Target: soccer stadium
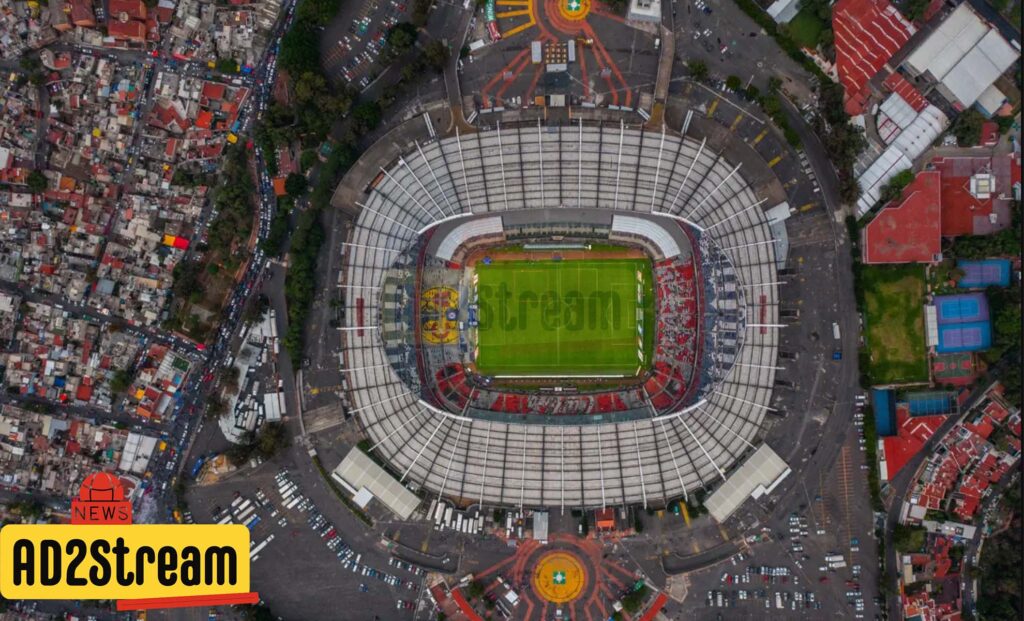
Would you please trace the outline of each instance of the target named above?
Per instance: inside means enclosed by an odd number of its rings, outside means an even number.
[[[720,483],[759,446],[773,388],[779,329],[775,245],[761,200],[746,182],[739,167],[698,139],[615,124],[576,121],[569,126],[515,125],[419,143],[380,170],[356,205],[358,215],[344,245],[343,285],[347,310],[343,324],[343,366],[350,408],[375,454],[408,486],[461,504],[588,508],[637,503],[657,507]]]

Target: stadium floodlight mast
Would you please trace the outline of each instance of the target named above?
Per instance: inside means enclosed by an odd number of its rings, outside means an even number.
[[[419,177],[409,165],[404,157],[400,157],[399,162],[409,173],[423,192],[431,201],[442,215],[442,218],[454,214],[447,214],[429,191],[425,187]]]
[[[688,218],[693,216],[707,201],[719,191],[722,186],[726,183],[739,171],[742,166],[742,162],[735,166],[732,170],[716,187],[706,194],[702,200],[687,214]]]
[[[451,210],[453,215],[457,213],[446,193],[437,176],[432,165],[423,152],[421,146],[417,140],[415,143],[419,156],[426,164],[437,187],[445,201]],[[459,204],[460,209],[463,207]]]

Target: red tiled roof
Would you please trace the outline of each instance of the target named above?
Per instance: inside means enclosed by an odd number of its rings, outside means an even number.
[[[213,113],[206,110],[204,110],[199,112],[195,121],[195,127],[203,129],[210,129],[213,122]]]
[[[1021,161],[1019,153],[992,157],[969,157],[935,158],[931,166],[942,173],[941,195],[942,205],[942,237],[987,234],[1010,225],[1010,203],[1013,185],[1021,181]],[[972,176],[982,172],[991,172],[995,179],[995,191],[989,199],[977,199],[970,193],[970,181]],[[994,212],[997,216],[997,224],[992,224],[989,217]]]
[[[919,452],[927,441],[943,423],[946,417],[940,415],[911,417],[906,406],[898,406],[896,411],[897,421],[897,435],[884,437],[883,442],[888,480],[893,479],[900,470],[913,456]]]
[[[224,98],[226,87],[225,85],[212,82],[204,82],[202,87],[201,96],[209,100],[220,100]]]
[[[285,189],[285,185],[286,177],[277,177],[273,179],[273,184],[275,195],[279,197],[284,195],[288,193]]]
[[[916,111],[921,112],[928,106],[928,102],[913,85],[908,82],[900,73],[892,72],[883,82],[883,86],[889,90],[896,93]]]
[[[941,175],[936,170],[920,172],[903,192],[900,203],[891,203],[881,210],[863,230],[865,263],[932,263],[941,251],[941,214],[940,199]]]
[[[126,21],[109,21],[107,27],[109,36],[119,39],[127,39],[141,41],[145,39],[146,31],[145,24],[139,21],[128,20]]]
[[[471,621],[484,621],[475,610],[470,606],[468,602],[462,594],[460,589],[457,588],[451,591],[452,597],[464,615]]]
[[[111,17],[111,21],[116,20],[122,13],[126,14],[129,18],[137,20],[145,20],[147,16],[147,9],[142,0],[108,0],[108,13]]]
[[[855,115],[862,113],[869,94],[868,83],[889,60],[907,41],[915,30],[887,0],[839,0],[833,11],[833,30],[835,37],[836,63],[840,81],[845,89],[845,107],[848,114]]]

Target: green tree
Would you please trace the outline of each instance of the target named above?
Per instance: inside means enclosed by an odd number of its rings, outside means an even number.
[[[242,618],[246,621],[275,621],[276,619],[271,610],[266,604],[258,604],[240,605],[239,610],[242,614]]]
[[[28,175],[26,181],[27,186],[30,192],[34,194],[39,194],[44,192],[48,186],[48,181],[45,175],[41,172],[37,170],[32,170]]]
[[[435,40],[427,44],[424,48],[423,52],[424,58],[428,64],[432,67],[439,73],[443,72],[449,60],[450,56],[448,48],[441,41]]]
[[[363,134],[376,128],[381,121],[382,115],[382,111],[380,105],[375,101],[362,102],[353,108],[352,117],[357,133]]]
[[[400,22],[389,29],[386,35],[386,40],[394,55],[400,55],[405,53],[412,49],[416,42],[418,32],[414,24],[407,22]]]
[[[880,191],[880,203],[886,204],[899,198],[904,190],[915,178],[914,172],[910,169],[905,169],[896,174],[887,182],[883,186]]]
[[[906,552],[918,552],[923,548],[925,541],[925,537],[926,531],[924,527],[904,524],[897,524],[893,533],[893,544],[899,551]]]
[[[301,152],[299,160],[299,164],[302,171],[306,172],[315,165],[318,159],[315,149],[306,149]]]
[[[132,376],[131,372],[125,369],[121,369],[116,371],[110,381],[110,391],[117,394],[123,393],[130,387],[132,380]]]
[[[733,75],[729,75],[726,79],[725,83],[727,88],[735,92],[739,92],[741,88],[742,84],[741,79],[737,76]]]
[[[308,180],[304,175],[297,173],[291,173],[286,177],[285,184],[285,190],[290,197],[296,198],[306,194],[308,187]]]
[[[239,64],[236,60],[229,58],[219,58],[216,63],[216,70],[222,73],[237,73],[239,70]]]
[[[701,82],[707,81],[709,77],[709,70],[705,62],[698,60],[692,60],[687,63],[687,65],[690,75],[694,80]]]
[[[972,108],[961,113],[954,122],[950,131],[956,138],[958,146],[963,147],[969,147],[974,146],[980,143],[982,127],[985,119],[976,109]]]

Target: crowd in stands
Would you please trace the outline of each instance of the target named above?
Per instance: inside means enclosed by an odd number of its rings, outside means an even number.
[[[677,258],[659,261],[654,268],[657,305],[657,319],[653,375],[645,382],[645,389],[653,405],[659,410],[671,408],[684,397],[694,376],[695,363],[698,353],[698,330],[700,315],[694,264],[691,260],[684,261]]]

